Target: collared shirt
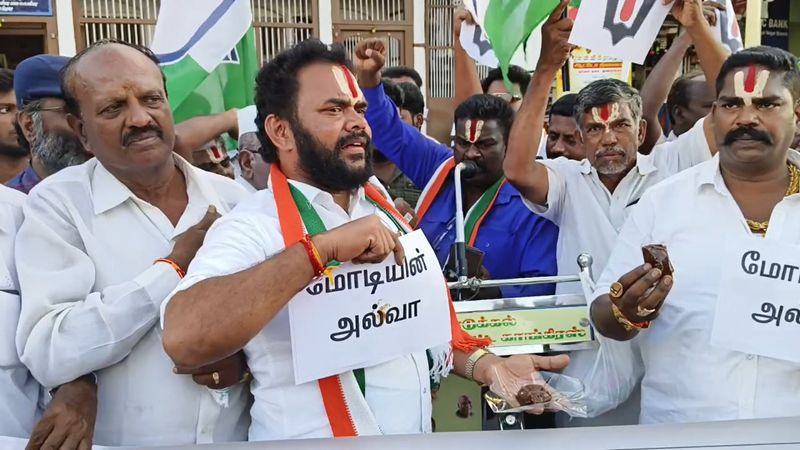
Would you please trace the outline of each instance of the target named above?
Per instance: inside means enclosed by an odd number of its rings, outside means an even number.
[[[679,137],[673,132],[675,131],[670,131],[668,135],[666,135],[660,134],[658,141],[657,140],[656,145],[658,145],[676,140]]]
[[[15,189],[26,194],[28,194],[32,188],[42,181],[42,180],[33,168],[32,164],[29,164],[29,166],[19,174],[10,180],[5,186]]]
[[[555,248],[559,229],[551,222],[528,211],[523,203],[520,193],[507,182],[502,188],[494,205],[479,229],[475,245],[480,250],[485,252],[484,266],[494,279],[555,275],[557,270]],[[426,138],[414,128],[402,122],[394,106],[384,93],[382,86],[363,90],[369,105],[366,116],[373,131],[373,139],[376,145],[388,159],[395,163],[417,186],[426,186],[442,163],[453,156],[452,150],[448,147]],[[455,186],[451,179],[445,183],[418,227],[423,231],[434,249],[441,264],[445,264],[455,240]],[[553,285],[503,287],[502,291],[503,297],[515,297],[553,294]]]
[[[39,406],[40,386],[19,359],[15,343],[15,335],[21,307],[17,277],[14,261],[14,241],[17,230],[22,221],[22,206],[26,198],[23,194],[4,186],[0,186],[0,436],[28,438],[41,412]]]
[[[285,306],[244,348],[254,381],[250,386],[255,399],[251,412],[250,440],[266,440],[332,437],[317,381],[295,386],[294,380],[288,311]],[[187,275],[178,286],[176,291],[184,290],[205,279],[239,272],[265,261],[285,248],[272,190],[268,189],[249,196],[230,213],[216,222],[209,231],[204,244],[191,264]],[[365,369],[366,400],[381,430],[387,434],[404,434],[430,432],[431,407],[429,369],[425,352],[419,352]],[[307,198],[327,228],[331,229],[362,217],[377,214],[388,228],[397,230],[390,219],[365,198],[363,187],[351,196],[349,211],[345,211],[335,203],[331,195],[310,185],[290,180]]]
[[[575,162],[562,157],[541,162],[548,167],[549,190],[546,206],[533,204],[525,199],[525,204],[534,211],[556,223],[560,229],[557,247],[559,275],[574,275],[580,270],[576,260],[580,254],[587,253],[593,257],[592,271],[596,277],[604,268],[625,219],[647,189],[668,177],[708,159],[711,155],[701,120],[689,131],[676,140],[656,146],[650,155],[637,154],[637,165],[629,171],[612,193],[602,183],[596,170],[587,159]],[[576,419],[567,425],[598,425],[603,424],[618,425],[635,423],[638,413],[635,404],[629,403],[604,417],[587,421]],[[564,373],[582,380],[594,364],[597,352],[593,350],[571,352],[571,362]],[[555,289],[558,294],[584,293],[579,283],[559,283]]]
[[[607,292],[612,282],[642,263],[641,245],[665,243],[675,270],[673,286],[657,319],[633,340],[640,346],[644,372],[642,383],[641,423],[685,422],[760,418],[800,415],[800,364],[714,347],[709,343],[716,309],[725,300],[718,297],[721,269],[717,259],[725,253],[726,243],[738,236],[747,237],[751,234],[741,210],[725,184],[719,169],[719,157],[680,174],[649,190],[627,220],[597,287],[596,296]],[[800,195],[795,194],[780,201],[773,209],[765,238],[790,245],[800,244]],[[624,395],[623,387],[635,383],[636,370],[621,374],[619,394]],[[629,354],[617,354],[607,364],[630,368]],[[800,166],[800,153],[789,151],[789,161]]]
[[[174,160],[186,178],[188,205],[175,227],[161,210],[137,197],[95,159],[66,169],[44,180],[30,195],[24,206],[24,220],[18,234],[15,252],[23,303],[17,339],[21,359],[39,381],[49,389],[94,371],[98,381],[98,411],[94,442],[100,445],[121,446],[180,445],[245,439],[246,435],[246,389],[239,385],[230,391],[230,409],[221,409],[207,389],[194,383],[190,376],[173,374],[173,364],[163,349],[161,331],[157,325],[160,305],[180,280],[173,267],[153,261],[169,255],[177,237],[199,221],[212,203],[221,214],[230,210],[246,193],[232,180],[196,169],[176,155]]]
[[[246,179],[240,174],[236,174],[235,181],[241,186],[242,186],[247,193],[252,193],[257,192],[257,189]]]
[[[692,129],[675,140],[655,147],[650,155],[637,154],[637,165],[629,171],[611,194],[601,181],[596,170],[587,159],[580,161],[569,160],[563,157],[541,162],[548,167],[549,190],[546,205],[537,205],[525,200],[525,204],[533,211],[554,222],[560,229],[557,248],[559,275],[575,275],[578,271],[577,257],[583,252],[592,255],[594,273],[599,274],[605,266],[620,229],[632,208],[647,189],[659,182],[679,172],[711,158],[701,119]],[[579,283],[562,283],[557,286],[557,293],[582,293]]]

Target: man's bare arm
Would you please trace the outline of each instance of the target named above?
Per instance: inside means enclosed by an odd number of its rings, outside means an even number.
[[[469,12],[462,8],[455,10],[453,27],[454,71],[455,99],[455,104],[459,105],[472,96],[483,93],[475,61],[470,57],[462,47],[460,43],[460,35],[463,23],[474,23]]]
[[[239,351],[269,323],[292,298],[310,283],[316,274],[303,244],[295,244],[263,262],[241,272],[208,279],[175,294],[166,307],[164,315],[164,348],[180,370],[191,370],[223,359]],[[377,216],[373,215],[346,224],[313,237],[312,241],[325,265],[331,261],[380,262],[393,252],[397,261],[403,261],[403,251],[397,235],[388,230]]]
[[[720,3],[709,1],[705,3],[701,0],[676,0],[672,10],[673,15],[690,34],[702,69],[707,81],[713,92],[716,88],[716,79],[723,64],[730,54],[714,34],[706,16],[710,8],[719,10],[724,8]]]
[[[225,112],[213,115],[194,117],[175,125],[175,132],[176,138],[175,140],[174,151],[184,158],[191,162],[191,155],[194,150],[223,134],[227,133],[233,137],[238,139],[237,109],[232,109]]]
[[[658,113],[661,107],[665,102],[683,59],[687,51],[691,46],[691,36],[687,33],[683,33],[676,38],[669,49],[655,66],[642,87],[641,92],[643,107],[643,117],[647,122],[647,131],[644,142],[639,148],[639,152],[643,154],[649,154],[662,135],[663,131],[658,119]]]
[[[506,178],[528,200],[539,205],[546,205],[549,186],[547,170],[545,166],[535,161],[541,138],[540,127],[530,125],[544,123],[546,107],[551,86],[557,72],[562,67],[568,56],[570,49],[568,38],[572,28],[572,22],[569,18],[560,19],[561,14],[566,7],[567,1],[562,1],[545,24],[542,31],[542,50],[539,62],[525,94],[520,109],[516,114],[510,135],[503,167]]]
[[[165,350],[179,368],[196,368],[229,356],[242,348],[263,329],[298,292],[309,284],[315,273],[304,248],[300,245],[294,245],[264,262],[246,270],[230,275],[207,279],[175,295],[166,307],[164,320],[165,326],[163,339]]]

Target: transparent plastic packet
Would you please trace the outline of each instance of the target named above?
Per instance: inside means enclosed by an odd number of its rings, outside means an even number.
[[[506,413],[527,412],[538,414],[545,412],[556,412],[563,411],[571,417],[588,418],[588,411],[585,388],[584,384],[578,379],[557,373],[533,371],[525,375],[516,374],[505,371],[498,371],[492,367],[494,374],[493,381],[484,397],[491,410],[496,413]]]

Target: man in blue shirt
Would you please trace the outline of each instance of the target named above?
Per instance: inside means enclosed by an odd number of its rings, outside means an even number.
[[[467,160],[474,161],[478,168],[477,174],[463,181],[466,243],[486,253],[483,266],[491,278],[496,279],[553,275],[557,273],[556,256],[557,226],[531,212],[523,204],[520,193],[505,181],[502,168],[506,145],[514,114],[508,102],[491,95],[475,95],[459,106],[455,112],[456,134],[454,149],[433,141],[402,121],[396,108],[386,96],[381,85],[380,71],[384,62],[385,47],[381,41],[367,40],[357,47],[355,60],[358,71],[358,80],[369,106],[365,115],[372,130],[374,145],[417,185],[425,187],[417,206],[417,227],[423,230],[437,254],[439,261],[444,265],[448,258],[455,239],[455,190],[452,171],[456,163]],[[554,285],[506,286],[500,290],[504,297],[515,297],[554,294]]]

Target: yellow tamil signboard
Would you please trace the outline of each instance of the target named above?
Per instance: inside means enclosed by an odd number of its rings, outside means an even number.
[[[563,344],[591,341],[591,332],[586,305],[571,307],[545,308],[465,312],[456,313],[463,329],[475,336],[492,338],[492,347],[505,347],[509,346]]]

